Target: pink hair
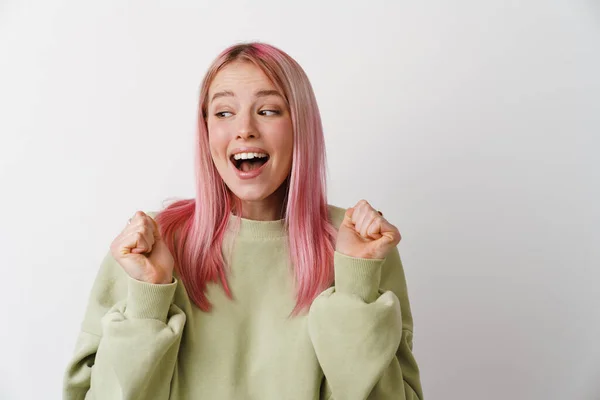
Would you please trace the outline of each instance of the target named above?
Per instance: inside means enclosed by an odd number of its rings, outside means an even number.
[[[284,52],[270,45],[262,43],[246,43],[232,46],[221,53],[210,66],[202,82],[198,114],[197,146],[195,155],[196,177],[196,198],[176,201],[160,212],[156,217],[161,233],[174,257],[177,272],[193,302],[202,310],[208,311],[212,308],[205,294],[207,282],[220,282],[228,296],[233,297],[227,281],[222,250],[224,233],[232,210],[241,210],[241,203],[226,186],[213,163],[210,153],[206,120],[207,97],[210,84],[220,70],[234,61],[246,61],[258,66],[283,94],[290,110],[294,135],[292,169],[287,181],[287,193],[284,206],[284,223],[288,233],[289,255],[296,282],[296,305],[292,313],[296,315],[302,310],[308,308],[316,296],[333,283],[333,257],[336,231],[329,220],[326,196],[326,162],[324,136],[319,111],[312,87],[304,71],[296,61]],[[237,221],[239,227],[241,215],[239,211]]]

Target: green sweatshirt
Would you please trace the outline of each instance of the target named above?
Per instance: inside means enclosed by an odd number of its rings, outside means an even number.
[[[296,317],[289,317],[295,303],[294,278],[288,262],[286,236],[283,221],[258,221],[243,219],[237,236],[233,235],[232,225],[235,217],[231,215],[224,245],[233,245],[232,252],[223,251],[228,267],[228,278],[234,299],[229,299],[220,285],[209,283],[207,295],[214,308],[209,313],[203,312],[192,303],[176,274],[173,283],[162,285],[146,283],[130,278],[108,252],[95,280],[74,353],[65,373],[63,398],[106,400],[130,399],[259,400],[283,399],[288,400],[423,399],[418,367],[412,352],[412,321],[403,269],[397,248],[393,249],[384,260],[354,258],[336,252],[334,256],[335,285],[317,296],[308,312]],[[329,205],[330,218],[337,230],[346,210]]]

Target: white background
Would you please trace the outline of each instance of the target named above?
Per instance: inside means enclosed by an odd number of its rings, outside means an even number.
[[[166,198],[193,196],[193,140],[199,84],[208,65],[221,50],[237,41],[260,40],[276,45],[297,59],[312,80],[324,121],[329,163],[329,203],[347,207],[364,197],[398,226],[403,236],[400,249],[405,266],[415,323],[415,350],[427,399],[600,399],[600,210],[600,5],[597,1],[561,0],[501,1],[329,1],[36,1],[0,1],[0,241],[3,284],[0,293],[0,399],[59,399],[64,369],[72,352],[92,281],[109,244],[136,210],[158,210]]]

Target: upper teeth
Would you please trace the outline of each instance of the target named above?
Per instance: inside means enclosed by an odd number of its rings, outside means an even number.
[[[263,158],[267,157],[267,154],[261,153],[238,153],[233,156],[233,157],[235,160],[246,159],[259,158]]]

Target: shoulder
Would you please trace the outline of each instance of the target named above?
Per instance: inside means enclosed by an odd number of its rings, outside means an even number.
[[[329,220],[336,230],[338,229],[342,222],[347,208],[345,208],[330,204],[326,207],[328,208],[328,214]],[[155,219],[160,212],[158,211],[145,211],[146,214],[154,219]]]
[[[331,223],[335,228],[337,230],[338,230],[344,218],[345,213],[347,209],[348,208],[345,208],[329,204],[328,205],[328,211],[329,219]]]

